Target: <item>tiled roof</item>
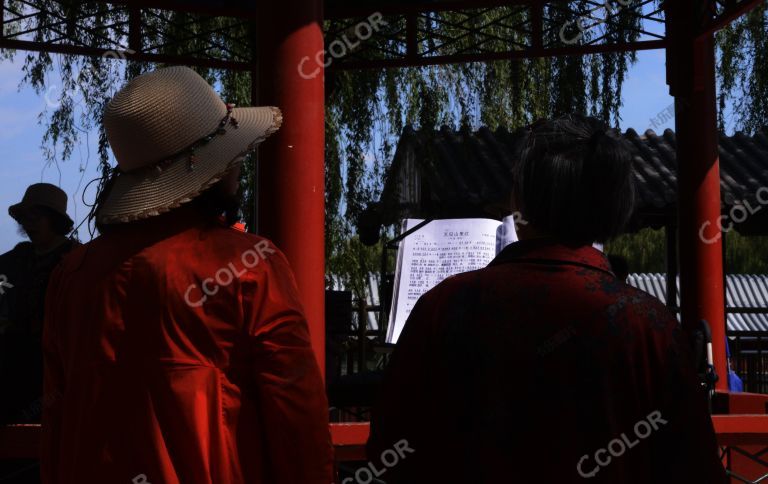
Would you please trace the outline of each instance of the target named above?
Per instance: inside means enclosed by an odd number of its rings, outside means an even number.
[[[418,131],[405,127],[386,181],[380,205],[385,223],[389,224],[407,216],[425,218],[477,217],[498,216],[509,197],[511,183],[510,174],[517,145],[524,131],[510,132],[502,128],[494,131],[484,127],[475,132],[454,130],[443,128],[436,132]],[[669,129],[658,135],[650,129],[641,135],[629,128],[623,135],[632,146],[638,191],[637,224],[659,226],[664,218],[675,213],[676,203],[677,169],[675,133]],[[746,201],[755,207],[757,192],[761,187],[768,187],[768,137],[764,132],[753,137],[738,133],[733,136],[720,135],[721,196],[723,204],[727,207],[738,201]],[[763,200],[768,196],[767,190],[760,195]],[[768,214],[768,206],[763,215]]]
[[[726,278],[726,309],[735,311],[747,308],[753,309],[760,308],[765,312],[759,313],[750,313],[728,312],[727,317],[728,331],[748,332],[753,331],[768,332],[768,275],[758,275],[728,274]],[[665,274],[655,273],[640,273],[629,275],[627,283],[652,295],[666,304],[666,281]],[[679,306],[679,293],[676,306]]]

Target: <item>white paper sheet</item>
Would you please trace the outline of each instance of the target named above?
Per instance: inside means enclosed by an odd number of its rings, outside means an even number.
[[[497,229],[496,248],[496,255],[500,252],[508,245],[518,240],[515,222],[516,217],[513,214],[504,218]]]
[[[449,276],[485,267],[497,254],[497,231],[501,225],[499,221],[491,219],[447,219],[432,221],[400,242],[397,262],[393,303],[390,314],[387,338],[387,342],[396,343],[410,313],[420,296]],[[404,223],[404,230],[410,229],[423,221],[418,219],[407,219]],[[504,240],[508,241],[517,238],[507,233]]]

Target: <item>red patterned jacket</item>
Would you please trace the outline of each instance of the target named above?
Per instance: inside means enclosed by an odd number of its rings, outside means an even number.
[[[643,483],[724,483],[725,477],[704,395],[697,382],[679,323],[658,300],[615,279],[603,254],[591,247],[571,248],[541,239],[511,244],[486,268],[448,278],[421,298],[411,314],[388,367],[380,399],[373,413],[369,457],[387,483]],[[389,451],[397,446],[399,451],[397,463]]]

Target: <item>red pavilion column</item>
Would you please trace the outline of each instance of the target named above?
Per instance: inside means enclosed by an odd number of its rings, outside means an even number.
[[[259,233],[271,239],[286,255],[294,272],[308,321],[314,350],[321,368],[324,373],[325,330],[324,311],[324,78],[322,66],[315,61],[324,48],[322,29],[322,0],[293,0],[267,1],[257,0],[256,67],[258,74],[255,87],[259,105],[276,105],[283,111],[283,127],[259,151],[258,223]]]
[[[697,15],[696,5],[705,3],[692,0],[667,2],[667,33],[670,43],[667,53],[667,71],[671,94],[675,97],[678,174],[678,212],[681,316],[684,329],[690,331],[702,318],[711,325],[715,368],[720,378],[717,389],[727,389],[727,378],[725,348],[725,320],[723,272],[722,237],[718,222],[721,212],[717,117],[715,87],[715,60],[713,35],[697,38],[698,25],[704,15]]]

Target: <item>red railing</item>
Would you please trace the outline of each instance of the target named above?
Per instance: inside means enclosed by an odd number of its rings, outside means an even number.
[[[764,482],[768,475],[768,461],[763,457],[768,451],[768,415],[718,415],[713,417],[713,421],[721,449],[724,464],[731,478],[731,483],[755,483]]]
[[[759,483],[768,473],[768,461],[762,459],[763,455],[768,453],[768,414],[744,414],[742,415],[716,415],[712,417],[713,423],[722,452],[724,464],[732,478],[732,483]],[[337,423],[330,426],[337,462],[366,461],[365,446],[369,433],[369,423]],[[38,453],[40,425],[13,425],[0,428],[0,458],[6,459],[27,458],[35,458]]]

